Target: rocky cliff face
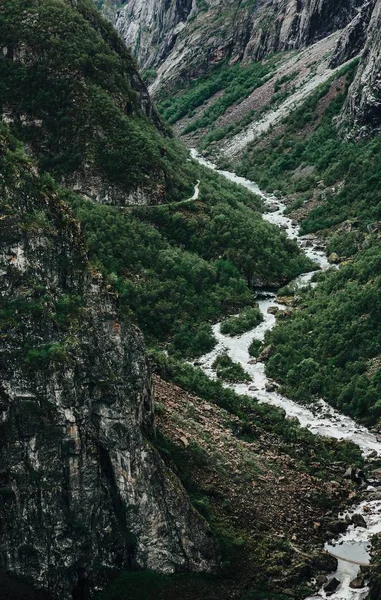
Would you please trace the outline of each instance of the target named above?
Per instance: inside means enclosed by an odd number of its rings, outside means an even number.
[[[110,569],[150,568],[164,572],[212,570],[218,562],[212,536],[205,522],[192,507],[179,481],[165,466],[149,440],[154,436],[152,387],[142,339],[138,330],[119,316],[116,299],[99,276],[90,273],[78,226],[48,180],[40,178],[13,138],[2,127],[0,139],[1,198],[0,249],[1,294],[0,309],[1,339],[0,370],[0,571],[29,578],[37,585],[50,590],[55,598],[89,598],[94,587]]]
[[[169,82],[175,82],[179,79],[198,75],[217,63],[227,59],[232,62],[260,59],[275,51],[294,49],[310,44],[346,26],[354,19],[364,0],[345,0],[339,3],[329,0],[259,0],[255,2],[224,0],[208,0],[200,4],[189,0],[180,2],[132,0],[114,16],[115,25],[137,57],[140,67],[157,69],[157,79],[150,88],[155,93]]]
[[[358,55],[364,48],[367,38],[367,32],[370,20],[375,4],[376,0],[366,0],[362,5],[353,19],[343,31],[337,45],[336,50],[331,62],[331,67],[333,68],[345,62]]]
[[[175,44],[177,38],[186,25],[187,19],[197,12],[197,5],[195,0],[182,0],[151,2],[144,2],[140,0],[132,0],[114,16],[117,28],[134,54],[138,58],[140,67],[144,69],[154,68],[167,58]]]
[[[376,133],[381,130],[381,80],[380,76],[381,70],[381,1],[377,0],[374,6],[366,36],[366,45],[353,83],[349,90],[347,101],[342,114],[341,119],[343,125],[348,128],[357,136],[364,136]]]

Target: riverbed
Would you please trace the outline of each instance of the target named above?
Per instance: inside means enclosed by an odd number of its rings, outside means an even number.
[[[311,407],[300,405],[279,393],[274,382],[269,381],[266,375],[264,362],[250,358],[248,349],[253,339],[263,341],[266,333],[276,325],[276,311],[286,310],[287,307],[278,302],[275,294],[261,291],[257,298],[258,305],[263,317],[263,322],[252,330],[239,336],[231,336],[223,335],[220,330],[220,322],[213,326],[213,332],[217,340],[217,344],[213,351],[200,358],[198,362],[207,374],[215,380],[216,375],[212,366],[217,356],[226,352],[234,362],[239,363],[250,376],[251,382],[228,385],[237,392],[257,398],[259,402],[270,404],[284,409],[288,417],[297,418],[301,426],[316,434],[341,440],[349,440],[358,445],[366,458],[375,451],[381,457],[381,443],[374,434],[348,417],[338,412],[321,399]],[[363,515],[368,528],[350,526],[346,532],[334,544],[327,544],[327,549],[339,558],[338,571],[333,574],[341,583],[336,592],[329,596],[332,600],[365,600],[368,594],[368,588],[351,589],[350,582],[356,578],[361,564],[369,564],[369,549],[372,535],[381,532],[381,500],[362,502],[351,511],[350,515],[355,513]],[[314,261],[321,270],[338,267],[331,266],[317,239],[301,236],[298,225],[283,214],[286,207],[277,197],[263,193],[255,183],[227,171],[219,170],[216,166],[198,155],[197,151],[191,150],[192,157],[208,168],[212,169],[231,181],[241,185],[262,198],[268,210],[263,214],[263,218],[283,229],[288,236],[296,241],[305,254]],[[315,271],[301,275],[292,283],[296,286],[309,285]],[[320,600],[327,597],[323,589],[316,594],[305,600]],[[373,491],[370,485],[367,491]]]

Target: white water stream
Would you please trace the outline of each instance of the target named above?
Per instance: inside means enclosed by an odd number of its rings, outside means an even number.
[[[265,363],[251,359],[248,349],[253,339],[263,340],[266,332],[274,327],[276,319],[271,309],[283,310],[287,308],[277,301],[274,293],[258,294],[257,302],[263,316],[263,322],[251,331],[235,337],[222,335],[219,322],[212,328],[218,344],[212,351],[197,361],[211,378],[217,378],[212,365],[218,355],[226,352],[233,361],[239,363],[251,377],[251,381],[247,383],[228,385],[238,393],[255,397],[261,402],[277,406],[284,409],[288,417],[297,417],[301,426],[308,428],[312,433],[342,440],[349,440],[357,444],[366,457],[374,451],[381,457],[381,441],[365,427],[359,425],[350,418],[341,414],[322,400],[310,407],[302,406],[280,394],[275,390],[269,391],[271,383],[265,373]],[[368,594],[368,588],[351,589],[349,583],[358,576],[359,564],[369,564],[369,548],[372,535],[381,532],[381,500],[361,502],[350,514],[362,514],[367,524],[367,528],[350,526],[333,545],[327,544],[327,549],[338,557],[342,557],[347,560],[339,560],[338,570],[334,575],[341,583],[336,592],[330,596],[331,600],[365,600]],[[263,193],[255,183],[229,172],[220,170],[213,164],[200,157],[196,150],[191,150],[192,157],[205,166],[214,170],[233,182],[241,185],[263,198],[269,211],[262,216],[268,221],[284,229],[287,235],[296,240],[307,256],[317,263],[320,269],[336,268],[330,265],[323,250],[319,249],[317,241],[308,236],[304,238],[300,236],[298,226],[284,215],[285,205],[275,197]],[[299,276],[294,283],[298,287],[309,284],[314,272]],[[317,595],[308,598],[305,600],[320,600],[328,597],[322,588]]]

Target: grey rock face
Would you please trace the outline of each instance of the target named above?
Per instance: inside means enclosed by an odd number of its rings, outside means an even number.
[[[381,79],[380,75],[381,71],[381,0],[377,0],[372,13],[369,26],[367,33],[367,40],[357,73],[353,83],[349,90],[348,97],[341,118],[342,124],[349,128],[355,135],[359,137],[377,133],[381,130]]]
[[[152,387],[142,337],[138,330],[119,316],[116,299],[99,276],[89,274],[79,228],[60,199],[52,190],[43,189],[32,169],[21,163],[5,174],[0,185],[1,206],[0,235],[0,319],[1,331],[0,366],[0,570],[31,578],[36,584],[50,590],[56,598],[67,599],[77,587],[92,589],[108,569],[148,568],[168,573],[179,571],[209,571],[215,567],[218,559],[213,537],[205,521],[191,506],[187,495],[179,481],[165,465],[149,440],[154,436]]]
[[[330,66],[334,68],[344,63],[359,54],[365,45],[367,37],[367,32],[370,20],[375,4],[375,0],[369,0],[365,2],[349,25],[343,30],[343,33],[339,41],[333,58]]]
[[[196,9],[196,0],[165,0],[157,2],[152,1],[132,0],[116,14],[112,17],[117,28],[129,47],[138,58],[140,67],[145,69],[157,66],[162,61],[166,58],[175,44],[178,36],[184,27],[188,18]]]
[[[339,3],[332,0],[259,0],[253,4],[228,0],[206,0],[201,9],[194,0],[171,1],[165,0],[132,0],[113,17],[115,25],[136,56],[141,67],[157,69],[157,78],[151,87],[152,93],[178,79],[196,76],[222,61],[227,59],[232,62],[260,59],[273,52],[298,48],[312,43],[346,26],[354,19],[365,0],[344,0]]]

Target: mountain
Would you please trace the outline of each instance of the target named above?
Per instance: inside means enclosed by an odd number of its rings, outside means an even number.
[[[246,177],[287,204],[287,214],[299,222],[307,246],[317,235],[335,267],[315,277],[315,286],[303,291],[287,286],[279,292],[282,299],[294,308],[291,315],[278,320],[277,326],[265,337],[268,349],[266,373],[280,383],[282,393],[302,404],[313,402],[321,396],[337,409],[372,427],[374,432],[381,432],[380,396],[381,392],[381,335],[379,321],[381,217],[380,56],[381,0],[361,0],[357,2],[334,2],[322,0],[235,2],[210,0],[193,2],[182,15],[175,3],[131,1],[109,14],[137,58],[160,112],[187,145],[195,147],[222,168]],[[374,543],[371,598],[379,598],[379,541]]]
[[[211,323],[242,311],[239,321],[259,317],[252,289],[280,289],[290,307],[266,339],[266,369],[292,398],[309,403],[317,393],[357,419],[378,428],[380,379],[378,311],[380,148],[377,120],[379,2],[349,1],[219,1],[96,2],[133,48],[136,59],[90,0],[5,0],[0,7],[0,31],[4,47],[0,61],[1,282],[0,423],[0,593],[13,600],[20,597],[85,600],[205,598],[212,600],[305,597],[315,590],[310,578],[334,571],[336,560],[321,555],[321,545],[344,526],[337,518],[354,489],[341,478],[347,464],[364,465],[357,446],[313,435],[279,409],[238,394],[197,367],[197,359],[216,345]],[[176,135],[282,198],[307,235],[318,233],[339,269],[316,276],[316,286],[299,294],[287,283],[313,266],[293,240],[261,217],[262,199],[196,163]],[[225,359],[218,376],[248,377]],[[145,83],[150,83],[159,109],[154,106]]]
[[[381,16],[381,2],[377,1],[374,6],[367,32],[366,43],[359,67],[352,85],[349,92],[342,116],[343,123],[349,128],[353,130],[356,136],[368,136],[380,132],[381,122],[381,99],[380,76],[381,67],[380,58],[380,52],[381,38],[380,34]]]
[[[170,339],[172,352],[197,354],[214,344],[208,319],[253,302],[250,287],[256,281],[285,282],[310,266],[296,245],[260,217],[261,200],[197,166],[158,115],[130,55],[113,29],[87,0],[5,1],[0,6],[0,30],[4,46],[0,61],[2,122],[1,127],[1,406],[0,464],[1,522],[0,582],[4,593],[17,598],[31,584],[55,598],[91,598],[116,571],[214,572],[221,558],[216,537],[175,475],[155,437],[154,398],[144,338],[134,322],[139,321],[151,343]],[[247,237],[246,247],[237,247],[241,230]],[[194,187],[200,178],[199,202]]]
[[[4,49],[1,65],[1,105],[4,118],[37,159],[39,165],[67,185],[90,198],[104,203],[141,204],[161,201],[171,195],[174,181],[170,173],[173,154],[168,133],[153,106],[132,58],[110,25],[102,19],[91,3],[82,1],[70,3],[57,0],[41,4],[32,2],[26,11],[22,2],[6,2],[2,4],[0,16],[1,35]]]
[[[146,3],[141,0],[130,0],[125,6],[113,13],[112,19],[136,57],[140,68],[149,72],[154,81],[150,89],[154,92],[189,78],[198,77],[226,60],[231,64],[261,59],[275,52],[295,49],[310,45],[347,26],[356,16],[364,0],[348,0],[338,3],[327,0],[276,0],[234,1],[229,0],[179,1],[151,0]]]
[[[217,567],[218,555],[211,533],[204,519],[191,507],[188,496],[175,476],[165,465],[152,445],[155,434],[152,384],[142,336],[120,313],[116,296],[100,275],[89,267],[82,234],[67,205],[49,179],[39,175],[36,166],[22,151],[20,146],[2,124],[1,135],[1,314],[2,348],[0,364],[1,378],[1,571],[28,578],[61,598],[71,598],[83,588],[92,590],[111,568],[149,568],[167,572],[182,570],[208,571]]]

